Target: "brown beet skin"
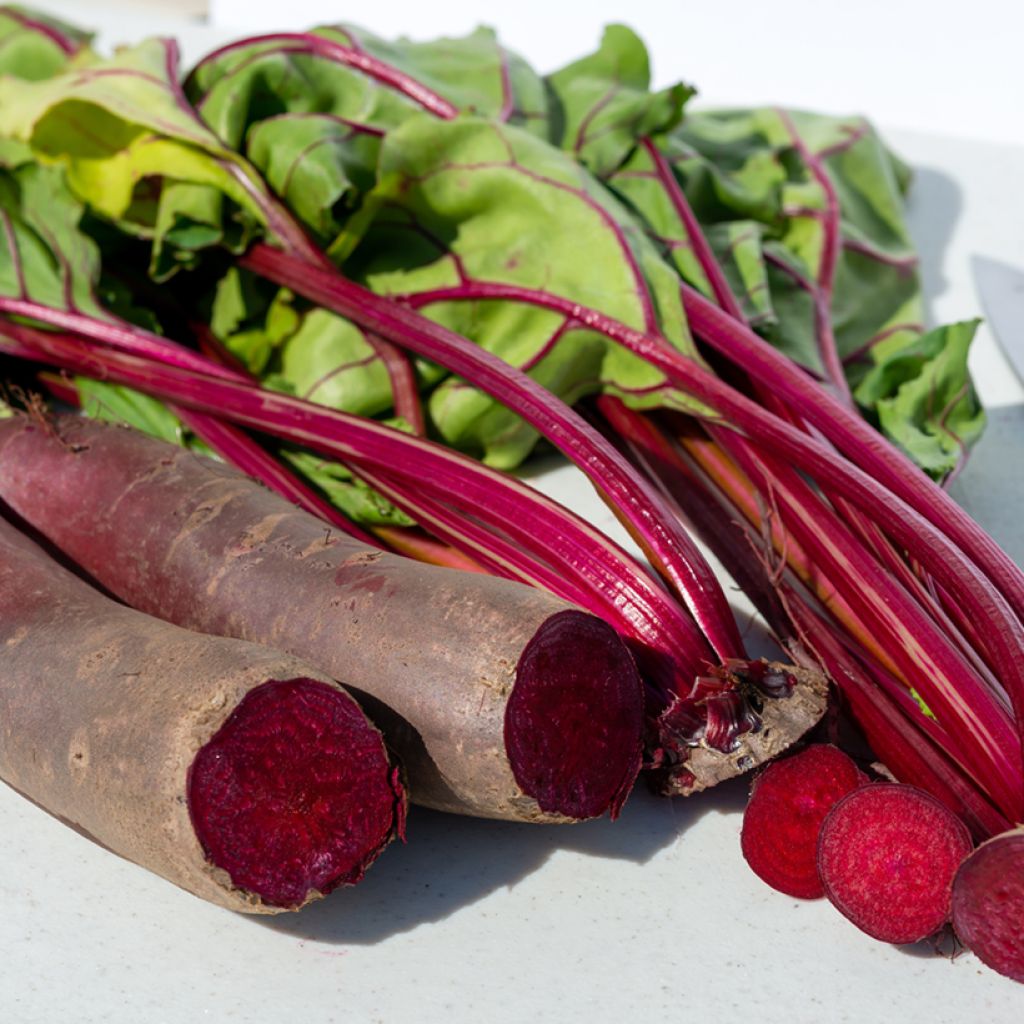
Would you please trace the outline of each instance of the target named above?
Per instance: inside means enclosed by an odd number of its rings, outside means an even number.
[[[206,899],[238,911],[270,913],[298,907],[341,884],[356,882],[401,825],[405,799],[380,735],[344,690],[291,657],[245,642],[192,633],[117,604],[57,564],[34,543],[0,518],[0,777],[58,817],[75,824],[110,849]]]
[[[355,543],[232,469],[123,428],[68,417],[48,429],[26,421],[0,423],[0,497],[103,585],[132,606],[188,628],[260,642],[297,655],[367,697],[363,705],[383,729],[408,769],[412,799],[439,809],[515,820],[558,821],[617,811],[640,767],[643,691],[631,657],[611,627],[558,599],[514,582],[425,565]]]

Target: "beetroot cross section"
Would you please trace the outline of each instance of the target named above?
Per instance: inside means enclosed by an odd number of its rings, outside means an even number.
[[[961,865],[954,880],[952,904],[953,925],[958,937],[989,967],[1018,982],[1024,982],[1024,829],[1019,828],[999,835],[978,847]]]
[[[851,758],[836,747],[826,744],[814,744],[794,755],[772,763],[758,777],[744,815],[741,836],[741,850],[748,864],[760,879],[778,891],[797,898],[814,899],[825,895],[817,868],[817,845],[822,822],[835,803],[866,780]]]
[[[879,783],[857,789],[836,804],[824,821],[819,839],[818,866],[826,896],[840,912],[866,933],[882,941],[898,944],[916,942],[933,934],[950,919],[952,878],[973,845],[967,827],[944,805],[924,791],[910,785]]]
[[[400,824],[403,805],[402,791],[379,734],[348,695],[324,682],[302,678],[268,681],[247,694],[216,733],[196,754],[188,775],[188,801],[195,832],[210,862],[226,871],[236,887],[257,895],[268,905],[295,908],[317,893],[326,894],[340,885],[357,883]]]
[[[517,666],[515,684],[507,705],[504,730],[506,748],[516,783],[546,811],[581,820],[609,811],[616,817],[640,769],[643,720],[643,690],[632,656],[612,628],[598,618],[569,609],[552,616],[544,622],[523,650]]]

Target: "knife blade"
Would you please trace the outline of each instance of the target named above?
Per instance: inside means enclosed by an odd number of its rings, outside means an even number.
[[[976,287],[990,328],[1002,350],[1009,360],[1020,380],[1024,384],[1024,271],[1009,264],[987,257],[975,255],[971,260],[972,271]]]

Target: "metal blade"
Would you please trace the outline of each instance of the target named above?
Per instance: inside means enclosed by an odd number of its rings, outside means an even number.
[[[1024,384],[1024,271],[1008,264],[982,256],[973,256],[971,262],[974,279],[989,326],[1020,379]]]

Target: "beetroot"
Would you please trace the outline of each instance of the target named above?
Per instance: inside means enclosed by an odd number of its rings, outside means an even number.
[[[758,777],[744,815],[741,837],[742,852],[750,867],[759,878],[777,891],[803,899],[819,898],[824,895],[816,864],[818,837],[822,822],[834,804],[864,781],[864,777],[850,757],[834,746],[817,743],[799,753],[771,764]]]
[[[952,878],[973,845],[965,824],[931,795],[910,785],[882,782],[858,788],[837,803],[824,820],[819,838],[818,868],[826,896],[843,915],[873,938],[896,944],[911,943],[931,936],[950,919]]]
[[[0,515],[0,779],[109,848],[203,898],[237,911],[267,914],[297,908],[342,884],[355,883],[402,825],[406,797],[379,732],[341,687],[295,658],[261,646],[180,629],[116,603],[67,570]]]
[[[978,847],[961,865],[953,881],[952,912],[954,930],[960,939],[989,967],[1018,982],[1024,982],[1024,827],[997,836]]]

